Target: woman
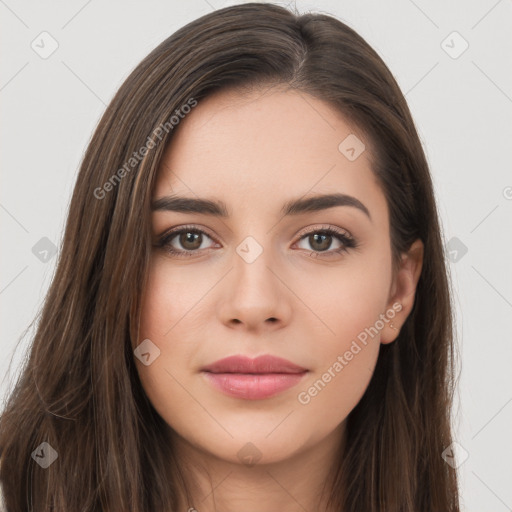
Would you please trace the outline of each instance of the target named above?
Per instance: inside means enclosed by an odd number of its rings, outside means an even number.
[[[440,456],[451,443],[450,412],[453,383],[453,350],[450,296],[436,207],[428,166],[406,102],[388,68],[362,38],[341,22],[323,14],[298,15],[273,4],[245,4],[219,10],[189,23],[158,46],[133,71],[109,105],[87,149],[74,190],[58,266],[43,309],[29,358],[0,419],[1,479],[7,510],[60,511],[280,510],[355,511],[459,511],[456,473]]]

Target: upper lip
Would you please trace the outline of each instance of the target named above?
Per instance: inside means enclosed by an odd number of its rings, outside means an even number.
[[[214,373],[237,373],[258,374],[281,373],[295,374],[307,371],[306,369],[295,364],[285,359],[270,355],[263,355],[253,359],[242,355],[234,355],[217,361],[200,369],[203,371]]]

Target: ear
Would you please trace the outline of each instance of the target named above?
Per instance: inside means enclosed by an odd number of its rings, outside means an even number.
[[[417,239],[410,247],[406,253],[402,253],[401,258],[400,266],[394,277],[387,306],[386,315],[389,319],[381,333],[381,343],[391,343],[397,338],[401,328],[405,322],[414,305],[416,289],[421,273],[423,262],[424,246],[421,240]],[[390,317],[394,311],[394,317]]]

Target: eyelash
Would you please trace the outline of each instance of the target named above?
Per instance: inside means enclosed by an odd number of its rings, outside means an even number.
[[[347,252],[350,249],[354,249],[358,247],[356,240],[345,231],[331,226],[323,226],[319,229],[314,229],[301,234],[298,242],[313,234],[318,234],[332,236],[340,241],[342,245],[340,248],[334,250],[318,251],[311,251],[309,255],[315,258],[322,257],[327,258]],[[195,256],[201,250],[177,250],[171,246],[171,241],[178,235],[191,232],[197,234],[205,235],[209,238],[218,243],[215,239],[206,232],[194,226],[183,226],[181,228],[169,231],[163,234],[157,241],[156,247],[163,249],[174,257],[185,258]]]

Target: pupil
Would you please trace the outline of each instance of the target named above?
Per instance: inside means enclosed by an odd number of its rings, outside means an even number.
[[[329,236],[331,235],[315,234],[311,236],[313,236],[313,240],[318,243],[318,239],[321,238],[321,242],[323,242],[320,247],[316,247],[321,251],[329,249],[330,243],[326,243],[326,240],[331,237]]]
[[[183,247],[190,250],[199,248],[201,244],[200,237],[200,233],[187,232],[182,234],[182,238],[180,241],[183,246]]]

